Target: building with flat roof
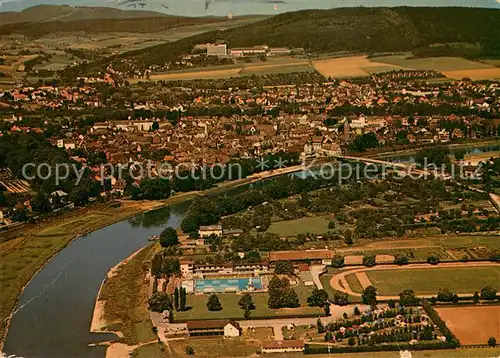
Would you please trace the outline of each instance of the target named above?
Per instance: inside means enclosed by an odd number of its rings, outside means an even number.
[[[222,57],[227,56],[227,48],[226,44],[209,44],[206,49],[207,51],[207,56],[217,56]]]

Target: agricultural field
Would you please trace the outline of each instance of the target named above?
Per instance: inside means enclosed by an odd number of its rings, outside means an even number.
[[[175,317],[176,320],[214,319],[242,318],[244,313],[239,306],[238,303],[243,295],[232,293],[224,293],[218,295],[223,308],[221,311],[212,312],[207,309],[206,304],[210,295],[204,295],[192,294],[187,296],[187,304],[188,310],[181,312],[176,312]],[[251,311],[251,318],[274,316],[287,316],[304,315],[308,314],[313,315],[320,315],[324,311],[320,308],[308,307],[306,301],[313,288],[300,285],[291,286],[297,293],[301,303],[301,307],[292,309],[288,308],[275,310],[268,308],[268,293],[252,293],[252,299],[257,309]]]
[[[462,307],[436,307],[436,311],[446,324],[460,341],[462,345],[483,345],[487,343],[489,337],[495,337],[499,342],[500,338],[500,306],[478,306]]]
[[[302,233],[303,234],[307,233],[320,234],[325,233],[328,229],[329,220],[322,217],[308,217],[292,220],[282,221],[276,222],[271,224],[267,231],[268,232],[277,234],[281,236],[295,236]]]
[[[413,289],[417,295],[435,295],[441,288],[447,288],[454,293],[472,293],[486,286],[491,285],[495,287],[500,280],[500,266],[492,267],[468,267],[442,268],[438,267],[434,268],[416,269],[372,270],[365,271],[373,286],[377,287],[379,295],[388,296],[395,296],[405,289]]]
[[[232,65],[213,66],[160,73],[154,73],[150,75],[150,80],[156,81],[165,80],[183,80],[206,79],[212,79],[236,77],[244,76],[261,75],[280,73],[305,72],[314,71],[307,60],[294,58],[280,58],[268,58],[265,62],[261,61],[250,63],[239,61]],[[141,80],[135,79],[130,79],[133,83]]]
[[[370,59],[371,61],[379,63],[384,63],[388,65],[398,66],[402,68],[426,70],[434,70],[442,73],[449,78],[456,79],[461,79],[465,77],[468,77],[474,80],[493,79],[500,78],[500,68],[494,66],[490,64],[472,61],[461,58],[453,57],[444,57],[426,58],[408,59],[408,55],[397,55],[395,56],[389,56],[375,57]]]
[[[313,67],[320,73],[326,77],[336,78],[357,77],[367,76],[374,73],[385,72],[400,69],[404,67],[398,65],[380,62],[368,59],[366,56],[354,56],[352,57],[326,59],[322,59],[313,61]]]

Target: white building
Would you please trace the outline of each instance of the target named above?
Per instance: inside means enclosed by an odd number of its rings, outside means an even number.
[[[204,237],[209,236],[213,234],[218,236],[222,236],[223,232],[222,227],[221,225],[211,225],[209,226],[200,226],[199,231],[199,235],[200,237]]]
[[[303,352],[305,348],[303,340],[284,340],[282,341],[270,341],[262,343],[262,353],[276,353],[297,352]]]
[[[268,46],[253,46],[255,47],[250,47],[234,48],[230,49],[230,55],[240,57],[238,56],[253,55],[260,55],[264,54],[265,55],[267,51]]]
[[[207,56],[217,56],[222,57],[227,56],[227,48],[226,44],[209,44],[207,47]]]
[[[189,276],[193,274],[194,272],[194,262],[190,260],[181,260],[180,263],[181,274],[184,276]]]

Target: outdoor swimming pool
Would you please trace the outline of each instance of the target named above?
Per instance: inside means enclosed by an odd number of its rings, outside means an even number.
[[[248,287],[254,286],[252,288],[259,291],[262,287],[262,282],[260,278],[233,278],[231,279],[216,279],[196,280],[195,284],[195,288],[196,292],[227,292],[244,291],[248,291],[252,289]]]

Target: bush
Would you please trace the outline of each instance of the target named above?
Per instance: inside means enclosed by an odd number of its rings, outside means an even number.
[[[408,258],[405,254],[399,253],[400,254],[396,254],[394,261],[395,264],[402,265],[408,264],[409,259]]]
[[[363,265],[368,266],[366,267],[371,267],[376,265],[376,256],[372,254],[368,254],[363,257]]]
[[[168,228],[164,229],[160,236],[160,240],[159,240],[162,247],[166,247],[175,246],[179,244],[178,236],[176,230],[171,227],[166,227]]]
[[[497,291],[491,286],[487,286],[481,289],[481,298],[484,300],[495,300],[497,295]]]
[[[427,300],[422,300],[422,306],[425,311],[429,317],[439,329],[440,332],[446,337],[447,341],[446,343],[450,344],[455,345],[455,348],[460,345],[458,340],[448,327],[447,327],[445,323],[434,309]]]
[[[344,257],[340,255],[336,254],[332,259],[332,267],[336,268],[340,268],[344,266]]]
[[[488,346],[492,347],[496,347],[497,342],[495,337],[490,337],[487,342]]]
[[[212,294],[209,298],[206,305],[209,311],[221,311],[222,309],[222,305],[216,294]]]
[[[350,337],[348,340],[348,345],[350,346],[354,346],[356,343],[356,341],[354,337]]]
[[[427,259],[427,263],[434,265],[435,265],[439,264],[440,260],[438,256],[434,255],[429,255]]]
[[[193,355],[195,353],[193,347],[189,346],[187,346],[185,350],[186,354],[191,355]]]

